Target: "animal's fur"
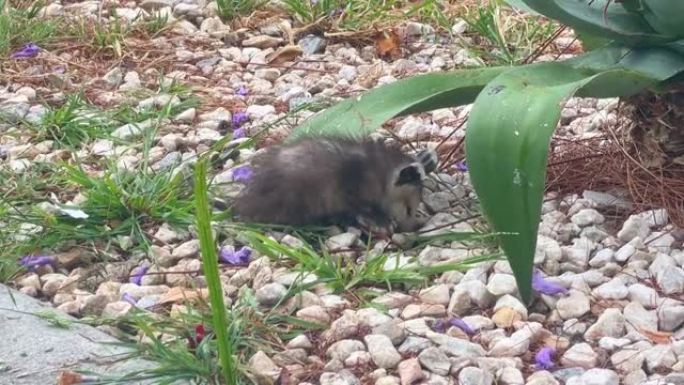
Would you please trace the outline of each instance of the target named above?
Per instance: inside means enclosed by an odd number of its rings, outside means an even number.
[[[433,151],[423,151],[415,158],[377,141],[354,141],[335,139],[305,139],[289,145],[269,148],[252,162],[253,171],[252,178],[236,200],[234,210],[240,221],[287,225],[338,225],[357,224],[364,220],[383,227],[395,225],[399,231],[414,231],[421,225],[416,212],[422,196],[422,178],[436,168],[437,157]]]

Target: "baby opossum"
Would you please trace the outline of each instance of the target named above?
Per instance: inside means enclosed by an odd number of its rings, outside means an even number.
[[[403,232],[414,231],[423,225],[416,212],[422,197],[423,178],[437,168],[437,154],[431,150],[425,150],[412,157],[379,141],[365,140],[328,139],[304,139],[292,144],[269,148],[252,162],[253,171],[251,178],[235,202],[233,208],[238,220],[245,222],[285,225],[373,225]]]

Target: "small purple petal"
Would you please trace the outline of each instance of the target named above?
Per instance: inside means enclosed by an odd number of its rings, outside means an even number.
[[[447,327],[447,321],[440,319],[434,321],[431,326],[434,331],[438,332],[443,333],[446,331]]]
[[[147,266],[142,266],[134,269],[129,279],[129,282],[133,283],[139,286],[141,285],[141,281],[146,272],[147,272],[148,268]]]
[[[449,324],[460,329],[464,332],[469,335],[473,335],[476,333],[475,332],[466,322],[459,318],[452,318],[449,320]]]
[[[246,134],[244,129],[243,128],[239,128],[233,131],[233,139],[238,139],[246,137]]]
[[[234,168],[233,171],[233,181],[241,183],[248,183],[252,176],[252,168],[249,166],[239,166],[241,167]]]
[[[232,127],[234,130],[240,128],[245,122],[249,121],[249,117],[245,112],[239,111],[240,112],[235,112],[232,116]]]
[[[21,258],[19,263],[25,268],[29,271],[34,271],[36,267],[47,265],[54,266],[56,262],[55,258],[51,256],[26,256]]]
[[[127,292],[122,295],[122,300],[129,303],[136,306],[137,302],[133,296],[129,293],[128,294]]]
[[[555,350],[551,347],[543,347],[535,356],[535,365],[537,369],[544,370],[548,370],[554,367],[553,358],[555,354]]]
[[[249,90],[243,85],[244,86],[240,86],[235,92],[236,95],[242,96],[246,96],[249,94]]]
[[[26,59],[36,57],[40,51],[40,47],[33,43],[29,43],[24,46],[21,50],[16,51],[10,55],[10,59],[14,60],[19,59]]]
[[[568,289],[560,285],[546,280],[537,269],[533,272],[532,283],[532,288],[536,291],[543,294],[554,296],[560,295],[564,295],[568,294]]]
[[[462,162],[458,162],[455,166],[455,168],[459,171],[463,172],[467,172],[468,170],[467,165],[466,167],[465,161],[460,161]]]
[[[234,247],[224,247],[220,250],[219,257],[220,262],[238,266],[241,265],[245,265],[249,264],[251,256],[251,249],[245,246],[234,252]]]

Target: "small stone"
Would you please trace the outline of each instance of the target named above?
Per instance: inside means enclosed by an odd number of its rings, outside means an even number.
[[[629,344],[630,340],[626,338],[603,337],[599,339],[599,347],[608,351],[613,351],[621,348]]]
[[[133,309],[133,305],[127,302],[123,301],[112,302],[107,304],[102,311],[102,316],[105,317],[119,318],[125,316]]]
[[[596,341],[603,337],[611,337],[618,338],[623,336],[625,331],[625,318],[620,310],[615,308],[609,308],[604,311],[598,319],[587,331],[584,336],[586,340],[592,341]]]
[[[257,351],[249,360],[249,366],[252,370],[254,375],[263,380],[261,381],[275,381],[280,374],[280,370],[276,364],[262,351]]]
[[[585,294],[577,290],[570,290],[568,296],[560,298],[556,303],[556,307],[561,318],[563,319],[578,318],[590,311],[590,300]]]
[[[322,306],[313,305],[315,306],[310,306],[300,309],[296,314],[297,318],[307,321],[320,323],[323,324],[328,324],[330,321],[330,316]]]
[[[618,277],[611,280],[595,288],[592,292],[592,294],[600,298],[608,300],[620,300],[626,298],[629,294],[628,288],[624,284],[623,280]]]
[[[359,235],[355,233],[343,233],[331,237],[325,242],[326,246],[329,250],[333,250],[346,249],[351,247],[356,244],[359,237]]]
[[[566,367],[572,367],[576,366],[588,369],[594,368],[596,365],[598,360],[598,356],[589,344],[585,343],[580,343],[573,346],[565,352],[561,358],[561,364]]]
[[[105,307],[108,303],[109,299],[106,295],[98,294],[93,295],[84,296],[83,300],[82,313],[86,315],[93,315],[100,316]]]
[[[441,304],[445,306],[448,305],[450,298],[449,286],[445,284],[441,284],[424,289],[420,292],[419,296],[422,302],[429,304]]]
[[[494,380],[492,374],[483,370],[479,368],[473,367],[464,367],[460,372],[458,376],[458,383],[461,385],[492,385]]]
[[[277,283],[269,283],[256,290],[255,294],[257,302],[263,306],[273,306],[277,304],[284,298],[288,291],[284,285]]]
[[[324,52],[327,44],[325,39],[321,37],[314,35],[310,34],[305,36],[298,41],[298,45],[302,48],[304,55],[311,55]]]
[[[537,335],[542,328],[541,324],[530,322],[526,326],[521,328],[515,332],[509,337],[499,339],[495,341],[489,352],[490,356],[502,357],[515,356],[521,355],[527,352],[531,343],[536,339]]]
[[[393,345],[389,337],[385,335],[380,334],[376,335],[367,335],[363,338],[374,363],[379,367],[389,369],[394,368],[400,362],[402,358]]]
[[[388,336],[392,342],[394,346],[401,344],[406,339],[407,335],[406,330],[401,326],[402,322],[397,319],[392,319],[374,327],[372,331],[373,334],[382,334]]]
[[[425,378],[425,376],[422,370],[419,362],[417,358],[412,358],[403,361],[399,363],[398,367],[398,371],[401,383],[401,385],[412,385]]]
[[[258,105],[254,104],[247,107],[246,112],[250,119],[255,120],[262,119],[268,115],[276,113],[275,107],[271,105]]]
[[[644,359],[643,353],[635,349],[624,348],[623,350],[620,350],[611,355],[610,360],[614,367],[618,370],[624,372],[630,372],[635,371],[641,369],[643,365]]]
[[[196,117],[196,109],[194,108],[190,108],[181,112],[177,115],[175,116],[174,120],[175,122],[184,123],[190,123],[194,121]],[[175,150],[175,146],[173,149]]]
[[[306,335],[302,334],[301,334],[289,341],[286,346],[289,349],[308,349],[306,350],[313,348],[313,345],[310,340]]]
[[[582,209],[571,217],[571,222],[581,227],[586,227],[592,225],[602,224],[605,220],[604,216],[594,209],[586,208],[587,209]]]
[[[356,376],[351,372],[345,369],[343,369],[335,373],[331,373],[327,372],[320,375],[319,381],[321,385],[360,385],[360,382]]]
[[[501,274],[497,273],[490,276],[489,281],[486,287],[489,292],[493,295],[498,297],[507,294],[514,295],[517,291],[517,286],[514,275],[505,274]]]
[[[647,370],[651,373],[653,373],[660,369],[669,369],[677,362],[677,358],[674,353],[671,346],[669,345],[658,344],[649,349],[645,350],[643,353],[646,363]]]
[[[640,216],[636,215],[631,215],[625,222],[620,230],[617,235],[618,239],[626,243],[630,241],[637,236],[644,240],[650,233],[650,230],[648,222]]]
[[[111,86],[117,86],[123,82],[123,78],[124,76],[122,71],[120,67],[116,66],[118,67],[115,67],[104,75],[102,79],[108,84]]]
[[[177,260],[189,258],[196,258],[199,254],[200,249],[199,240],[191,240],[181,244],[172,250],[171,257]]]
[[[414,355],[432,346],[432,343],[426,338],[414,336],[408,336],[404,341],[398,348],[399,353],[403,355]]]
[[[451,362],[447,356],[439,349],[435,347],[431,347],[424,350],[418,355],[418,359],[422,366],[431,372],[440,375],[448,375],[451,367]]]
[[[581,377],[584,385],[619,385],[619,377],[614,371],[606,369],[593,368],[585,372]]]
[[[346,339],[335,342],[331,345],[326,352],[326,356],[329,358],[338,360],[344,362],[353,352],[360,351],[366,351],[365,345],[361,342],[357,340]]]
[[[643,330],[650,331],[657,331],[658,327],[658,317],[655,310],[651,311],[647,310],[640,304],[636,302],[629,302],[623,310],[625,322],[625,327],[628,332],[631,331],[641,334]]]
[[[661,330],[666,331],[673,331],[677,330],[680,326],[684,324],[684,305],[665,305],[658,309],[659,325]]]
[[[499,385],[521,385],[525,384],[522,373],[519,369],[512,367],[505,367],[498,370],[496,376],[497,374],[496,383]]]
[[[450,356],[457,357],[463,357],[467,358],[474,357],[482,357],[486,355],[485,350],[478,344],[462,339],[453,337],[440,333],[436,333],[429,330],[424,334],[427,338],[439,346],[440,349]]]

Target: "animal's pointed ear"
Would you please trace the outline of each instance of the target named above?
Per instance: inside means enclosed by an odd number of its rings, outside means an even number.
[[[422,180],[425,175],[422,164],[415,162],[417,163],[412,163],[401,168],[396,172],[395,177],[394,184],[397,185],[416,184],[420,184]]]
[[[436,152],[432,149],[427,149],[420,152],[416,155],[417,160],[420,162],[423,167],[425,174],[428,174],[436,170],[438,162],[438,157]]]

